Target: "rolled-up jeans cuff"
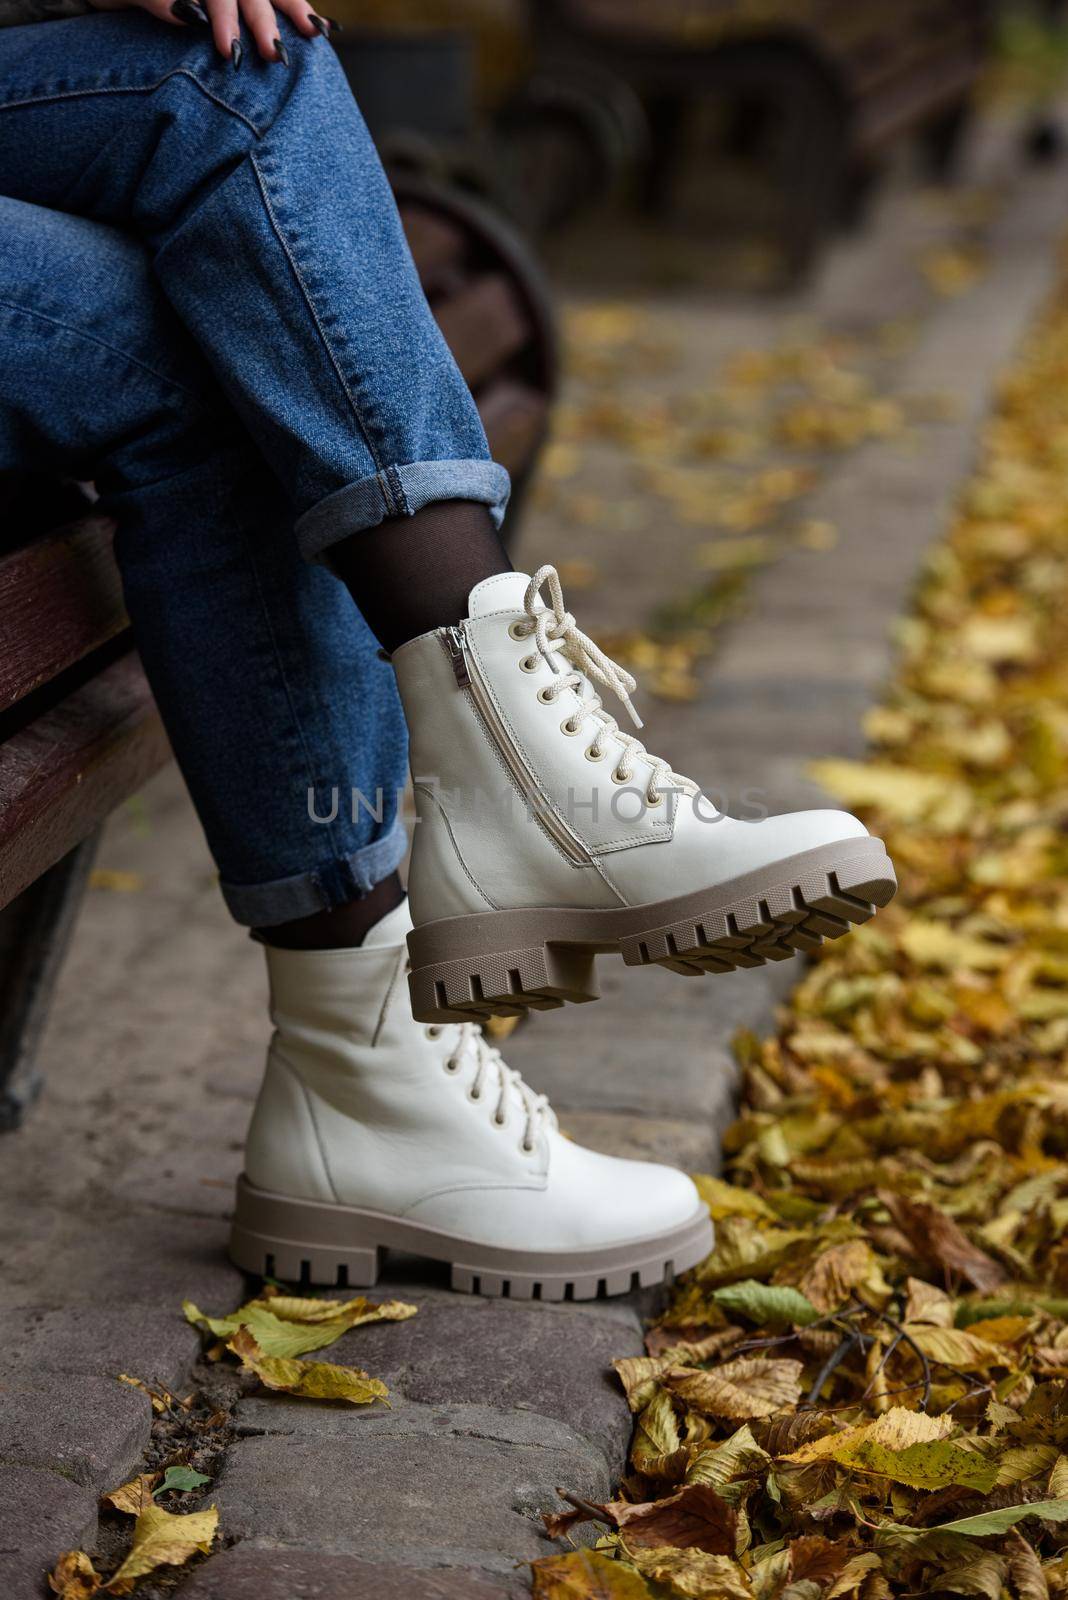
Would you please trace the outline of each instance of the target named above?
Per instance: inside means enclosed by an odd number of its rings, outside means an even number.
[[[330,859],[303,873],[256,885],[238,885],[222,882],[221,890],[230,913],[239,924],[254,928],[272,926],[335,907],[367,894],[380,882],[397,869],[406,852],[407,840],[403,822],[398,818],[383,837],[347,856]]]
[[[309,561],[322,561],[330,546],[356,532],[373,527],[389,518],[411,515],[430,503],[448,500],[474,501],[487,504],[496,526],[500,528],[510,493],[510,477],[504,468],[490,460],[464,460],[426,461],[386,467],[375,475],[345,486],[316,504],[297,521],[296,530],[301,554]]]

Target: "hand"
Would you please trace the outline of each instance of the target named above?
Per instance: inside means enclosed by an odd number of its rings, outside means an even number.
[[[137,7],[172,26],[210,27],[218,51],[239,67],[244,52],[239,30],[243,21],[263,59],[288,64],[288,55],[279,35],[276,12],[285,14],[296,30],[310,40],[318,34],[327,37],[341,26],[311,10],[307,0],[93,0],[94,10],[117,10]]]

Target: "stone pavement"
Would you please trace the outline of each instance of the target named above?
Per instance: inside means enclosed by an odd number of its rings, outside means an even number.
[[[16,1600],[44,1595],[43,1573],[62,1549],[95,1540],[98,1495],[137,1468],[150,1433],[147,1396],[113,1381],[123,1371],[185,1391],[199,1343],[178,1310],[184,1296],[215,1312],[237,1305],[245,1286],[222,1254],[231,1192],[266,1035],[260,952],[228,925],[194,821],[174,774],[167,773],[111,825],[43,1047],[47,1091],[22,1132],[3,1141],[0,1182],[0,1596]],[[526,1561],[551,1552],[538,1518],[559,1484],[600,1499],[623,1464],[630,1417],[606,1370],[612,1358],[639,1352],[646,1300],[527,1305],[454,1296],[429,1268],[397,1261],[380,1287],[419,1303],[411,1322],[355,1329],[328,1353],[386,1379],[394,1409],[363,1413],[273,1397],[240,1397],[215,1485],[223,1535],[219,1551],[166,1589],[193,1600],[348,1600],[353,1597],[490,1600],[527,1593]],[[865,445],[827,472],[803,509],[843,531],[833,556],[796,547],[756,579],[747,613],[729,626],[693,705],[654,708],[650,743],[719,791],[759,783],[779,809],[809,802],[808,757],[858,751],[860,714],[888,668],[890,624],[967,468],[997,374],[1043,296],[1061,226],[1061,174],[1030,171],[1004,196],[987,240],[988,271],[963,297],[919,305],[910,254],[933,226],[922,195],[892,188],[864,238],[841,244],[815,288],[791,302],[727,307],[695,293],[669,305],[691,334],[695,361],[773,339],[797,312],[861,323],[922,311],[919,336],[893,376],[901,391],[941,391],[956,402],[949,419],[928,426],[920,452],[897,440]],[[738,1025],[765,1026],[794,963],[689,984],[657,969],[626,974],[602,962],[603,1003],[537,1019],[508,1042],[508,1057],[554,1099],[570,1132],[605,1149],[709,1168],[732,1105],[729,1039]],[[533,516],[524,533],[522,564],[582,554],[597,562],[602,582],[571,602],[590,633],[641,624],[651,603],[684,578],[693,528],[657,526],[657,543],[602,528],[562,540],[547,516]],[[1013,164],[1008,131],[995,125],[975,157],[994,186]]]

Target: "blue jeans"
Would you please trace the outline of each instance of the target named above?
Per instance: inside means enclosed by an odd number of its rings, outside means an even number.
[[[207,30],[166,28],[143,13],[122,11],[0,30],[0,470],[36,468],[93,480],[119,528],[116,551],[139,650],[218,867],[228,908],[242,924],[265,926],[347,902],[390,874],[405,852],[397,800],[405,776],[406,736],[393,676],[351,599],[319,559],[336,540],[443,499],[483,501],[499,524],[508,498],[508,475],[490,459],[477,410],[425,303],[386,180],[333,52],[325,40],[305,41],[279,17],[293,65],[264,64],[249,50],[239,73],[215,53]]]

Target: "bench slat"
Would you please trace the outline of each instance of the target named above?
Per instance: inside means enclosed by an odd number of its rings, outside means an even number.
[[[0,765],[0,906],[7,903],[81,841],[170,759],[170,749],[136,653],[132,650],[3,744]]]
[[[101,516],[91,516],[0,558],[0,710],[13,704],[122,631],[127,624],[119,576],[112,557],[113,522]]]
[[[512,283],[503,273],[488,273],[473,279],[456,294],[435,309],[438,323],[468,385],[475,389],[527,343],[529,336],[529,319]]]
[[[548,424],[549,400],[545,393],[510,379],[502,379],[488,385],[479,397],[479,409],[486,432],[492,458],[515,476],[521,475],[528,466]]]
[[[428,293],[432,293],[443,276],[460,267],[467,252],[467,240],[462,227],[426,207],[413,202],[400,205],[400,217],[423,288]]]

